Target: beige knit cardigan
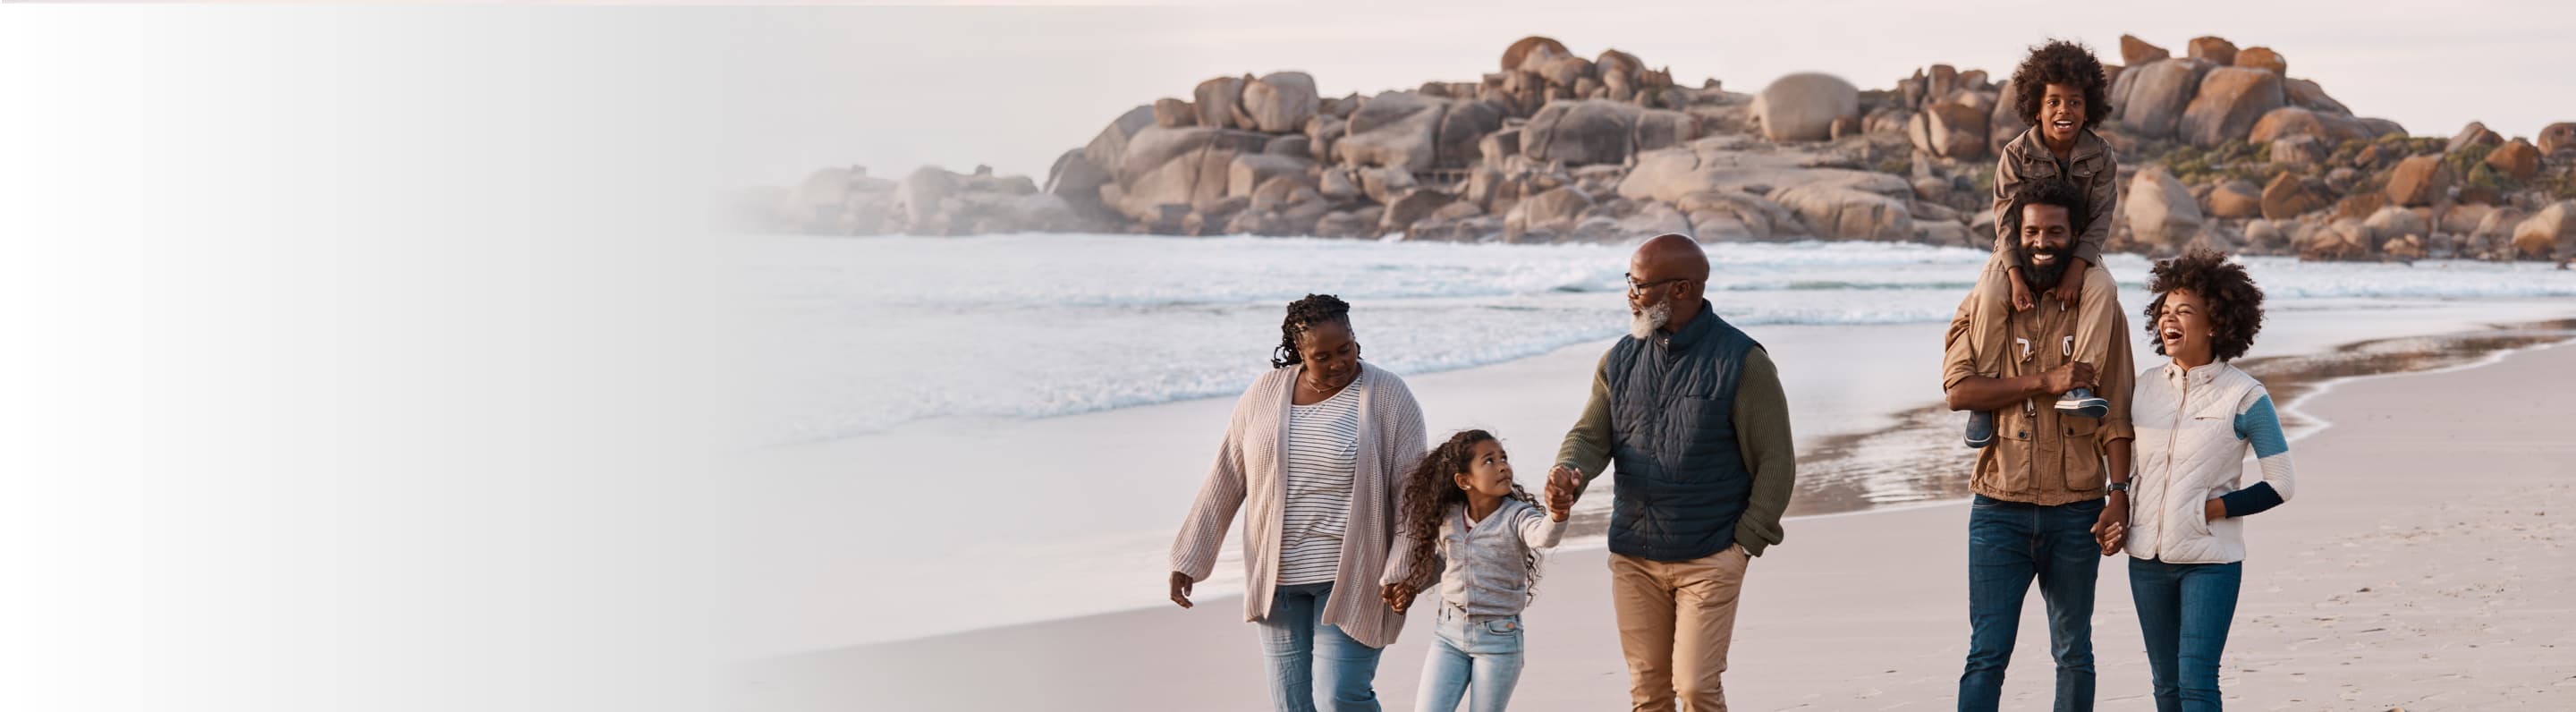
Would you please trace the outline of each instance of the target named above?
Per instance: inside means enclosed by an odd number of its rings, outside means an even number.
[[[1303,366],[1275,369],[1259,377],[1238,401],[1214,463],[1176,537],[1171,554],[1172,569],[1199,581],[1208,578],[1217,560],[1222,541],[1239,508],[1244,512],[1245,620],[1258,621],[1270,610],[1278,573],[1285,498],[1287,428],[1296,379]],[[1403,381],[1391,373],[1363,362],[1363,377],[1351,387],[1360,388],[1358,452],[1346,526],[1333,588],[1321,622],[1337,626],[1360,643],[1379,648],[1395,642],[1405,619],[1382,603],[1377,587],[1387,557],[1403,479],[1426,453],[1425,431],[1419,406]]]

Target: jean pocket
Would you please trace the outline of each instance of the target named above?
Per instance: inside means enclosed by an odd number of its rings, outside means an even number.
[[[1521,632],[1521,624],[1519,618],[1511,618],[1486,621],[1482,625],[1486,633],[1495,635],[1518,636]]]

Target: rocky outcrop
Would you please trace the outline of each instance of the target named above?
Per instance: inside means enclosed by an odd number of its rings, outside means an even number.
[[[1752,94],[1726,92],[1715,78],[1685,88],[1639,56],[1612,48],[1585,56],[1548,37],[1527,37],[1506,48],[1495,72],[1371,95],[1323,96],[1314,77],[1294,70],[1216,77],[1118,115],[1085,145],[1056,155],[1042,179],[924,168],[891,180],[854,166],[819,169],[797,184],[736,192],[732,213],[756,229],[802,233],[945,235],[1045,231],[1282,235],[1458,241],[1623,241],[1671,231],[1707,240],[1889,240],[1986,248],[1995,222],[1984,191],[1997,147],[2028,129],[1986,71],[1932,63],[1869,92],[1828,74],[1791,74]],[[2564,202],[2576,185],[2576,123],[2552,124],[2525,141],[2474,123],[2447,137],[2410,137],[2393,121],[2356,116],[2313,80],[2289,76],[2280,52],[2205,36],[2185,43],[2181,55],[2124,35],[2109,94],[2116,114],[2094,130],[2114,146],[2128,171],[2108,248],[2162,254],[2190,246],[2329,259],[2567,257]]]

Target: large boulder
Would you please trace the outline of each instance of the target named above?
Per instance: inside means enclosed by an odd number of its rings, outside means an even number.
[[[2368,230],[2373,244],[2383,244],[2390,240],[2410,235],[2421,236],[2431,234],[2431,226],[2425,219],[2414,211],[2399,207],[2391,206],[2382,208],[2370,215],[2363,223]]]
[[[1302,130],[1309,119],[1316,115],[1320,101],[1313,78],[1304,72],[1275,72],[1244,85],[1241,100],[1244,111],[1253,121],[1254,125],[1246,128],[1267,133],[1290,133]]]
[[[1153,101],[1152,108],[1154,125],[1165,128],[1184,128],[1200,125],[1197,111],[1189,101],[1172,98],[1161,98]]]
[[[1501,129],[1507,115],[1506,109],[1500,104],[1482,101],[1460,100],[1448,102],[1434,130],[1432,167],[1442,169],[1460,169],[1476,162],[1481,155],[1480,139]]]
[[[2318,112],[2310,109],[2296,106],[2285,106],[2270,110],[2254,123],[2246,137],[2249,143],[2261,144],[2299,136],[2313,136],[2331,147],[2352,140],[2366,140],[2373,137],[2370,127],[2360,120],[2348,116]]]
[[[2472,121],[2446,143],[2445,153],[2455,153],[2471,147],[2500,145],[2505,141],[2502,137],[2486,127],[2482,122]]]
[[[1248,153],[1235,156],[1229,168],[1226,196],[1251,196],[1255,189],[1274,178],[1291,177],[1311,187],[1316,187],[1316,181],[1308,176],[1314,165],[1312,161],[1262,153]]]
[[[2113,99],[2117,120],[2136,135],[2153,138],[2172,138],[2211,66],[2207,63],[2189,59],[2164,59],[2125,70],[2119,83],[2121,91]]]
[[[2300,79],[2285,79],[2284,84],[2285,94],[2292,105],[2323,113],[2348,116],[2352,113],[2349,108],[2325,93],[2321,86],[2312,80]]]
[[[1630,155],[1638,119],[1643,110],[1631,104],[1602,100],[1552,102],[1540,109],[1520,131],[1520,152],[1533,159],[1578,164],[1621,163]]]
[[[2216,186],[2208,198],[2208,216],[2233,219],[2261,217],[2261,187],[2245,180],[2231,180]]]
[[[1507,239],[1517,241],[1523,233],[1534,231],[1562,233],[1570,231],[1581,214],[1594,206],[1593,200],[1587,195],[1570,187],[1561,187],[1534,195],[1515,204],[1505,215],[1504,228]]]
[[[2234,64],[2239,49],[2232,42],[2215,36],[2204,36],[2191,39],[2187,45],[2187,57],[2223,67]]]
[[[1773,141],[1821,141],[1831,138],[1831,128],[1837,120],[1847,120],[1856,127],[1860,119],[1858,91],[1852,84],[1836,76],[1819,73],[1798,73],[1779,78],[1756,95],[1750,107],[1750,115],[1758,122],[1765,137]]]
[[[2323,140],[2314,135],[2299,135],[2274,139],[2268,142],[2270,159],[2277,165],[2294,168],[2321,165],[2330,157],[2331,151]]]
[[[2544,156],[2553,156],[2564,150],[2576,149],[2576,122],[2559,122],[2550,124],[2542,129],[2535,140],[2536,146]]]
[[[1131,136],[1117,169],[1113,171],[1115,195],[1110,207],[1150,226],[1162,223],[1176,216],[1171,206],[1181,206],[1183,213],[1191,206],[1225,199],[1235,158],[1260,152],[1270,137],[1260,133],[1205,127],[1174,129],[1151,127]],[[1103,187],[1104,200],[1114,197],[1108,187]]]
[[[2183,139],[2196,146],[2211,147],[2230,140],[2245,140],[2256,122],[2266,114],[2283,106],[2285,98],[2279,74],[2257,69],[2238,67],[2219,67],[2207,71],[2195,96],[2186,107],[2179,128]]]
[[[1381,217],[1379,228],[1386,232],[1399,232],[1455,202],[1456,198],[1438,191],[1417,189],[1406,194],[1389,203]]]
[[[1914,238],[1915,230],[1910,208],[1904,199],[1865,189],[1866,184],[1849,181],[1819,181],[1775,189],[1766,197],[1794,212],[1814,237],[1831,240],[1865,240],[1898,241]]]
[[[1141,105],[1131,109],[1112,121],[1083,148],[1084,156],[1095,166],[1114,175],[1119,169],[1131,138],[1139,132],[1156,125],[1156,111],[1152,105]]]
[[[1438,163],[1439,151],[1435,141],[1451,101],[1423,96],[1415,92],[1389,92],[1369,98],[1349,119],[1345,134],[1332,142],[1332,153],[1340,162],[1354,165],[1399,167],[1409,171],[1428,171]]]
[[[1983,156],[1989,146],[1988,112],[1975,107],[1954,102],[1939,102],[1927,106],[1908,121],[1907,133],[1917,151],[1945,158],[1971,159]]]
[[[2132,180],[2127,200],[2121,202],[2136,240],[2145,244],[2181,248],[2198,235],[2204,219],[2190,191],[2170,172],[2158,165],[2149,165],[2139,170]]]
[[[2448,190],[2457,180],[2442,155],[2420,155],[2405,158],[2391,171],[2384,187],[2384,193],[2390,204],[2407,207],[2428,205],[2448,197]]]
[[[2490,151],[2484,161],[2491,168],[2517,181],[2527,181],[2537,174],[2541,152],[2536,147],[2520,138],[2516,138]]]
[[[2133,35],[2123,34],[2120,39],[2120,45],[2122,56],[2122,66],[2135,67],[2148,63],[2169,58],[2171,54],[2168,50],[2149,43]]]
[[[2560,201],[2542,209],[2515,227],[2511,243],[2519,256],[2546,259],[2576,254],[2576,201]]]
[[[1702,137],[1705,128],[1696,115],[1680,111],[1657,109],[1648,109],[1638,115],[1635,130],[1631,144],[1634,151],[1647,151],[1679,146]]]
[[[1500,69],[1505,72],[1510,72],[1520,70],[1534,59],[1541,62],[1558,57],[1574,56],[1563,44],[1553,39],[1541,36],[1529,36],[1516,41],[1507,47],[1501,56]]]
[[[2233,66],[2264,70],[2286,77],[2286,60],[2276,51],[2270,48],[2258,46],[2244,49],[2237,54],[2232,62]]]
[[[1201,82],[1193,91],[1194,105],[1201,126],[1220,128],[1252,128],[1236,121],[1245,87],[1251,78],[1247,77],[1218,77]]]
[[[1400,167],[1387,166],[1383,167],[1363,167],[1358,170],[1358,176],[1363,193],[1368,199],[1381,205],[1390,204],[1396,199],[1418,187],[1412,172]]]
[[[2286,220],[2333,205],[2334,194],[2324,181],[2313,178],[2305,178],[2293,173],[2284,172],[2276,175],[2264,188],[2261,198],[2262,214],[2265,219]]]

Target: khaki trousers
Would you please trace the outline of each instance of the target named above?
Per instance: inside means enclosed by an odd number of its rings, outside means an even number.
[[[1694,561],[1661,562],[1614,554],[1609,557],[1614,603],[1624,653],[1631,676],[1632,710],[1639,712],[1674,712],[1678,698],[1681,710],[1692,712],[1723,712],[1726,708],[1720,676],[1726,670],[1740,591],[1751,556],[1738,544]]]

